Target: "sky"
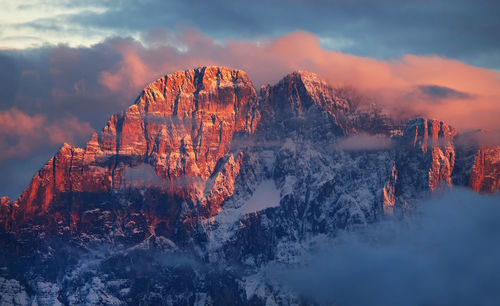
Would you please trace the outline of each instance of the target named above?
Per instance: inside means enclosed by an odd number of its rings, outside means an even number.
[[[34,174],[64,142],[83,147],[93,130],[101,130],[110,115],[130,105],[146,84],[168,73],[210,64],[221,65],[246,70],[256,87],[275,82],[288,73],[300,69],[317,73],[335,87],[353,86],[369,100],[379,103],[391,114],[420,115],[444,120],[462,131],[479,128],[500,129],[500,2],[493,0],[466,1],[462,0],[335,0],[175,1],[131,0],[100,1],[86,0],[36,0],[24,1],[0,0],[0,185],[0,194],[16,198],[27,185]]]

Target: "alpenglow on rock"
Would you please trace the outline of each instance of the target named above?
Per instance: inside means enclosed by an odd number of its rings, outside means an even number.
[[[279,289],[259,287],[255,278],[260,268],[271,262],[293,263],[303,248],[301,243],[315,237],[334,237],[338,231],[371,223],[388,216],[400,217],[420,199],[441,188],[450,188],[455,185],[467,186],[479,192],[495,192],[500,189],[500,147],[457,146],[456,138],[460,136],[454,128],[441,121],[419,118],[403,123],[367,108],[350,103],[348,95],[338,96],[335,90],[315,74],[302,71],[293,72],[274,85],[266,85],[258,94],[244,71],[208,66],[169,74],[149,84],[129,108],[112,116],[101,132],[92,134],[84,149],[64,144],[34,177],[29,186],[17,200],[0,199],[1,255],[6,265],[5,284],[12,284],[11,292],[30,292],[32,301],[57,301],[63,303],[86,303],[91,296],[94,304],[119,304],[198,303],[226,304],[229,297],[234,304],[263,304],[270,295],[275,303],[283,304]],[[360,134],[376,134],[389,144],[370,149],[344,150],[335,144]],[[91,261],[92,270],[83,273],[88,264],[80,254],[105,254]],[[215,263],[228,267],[223,273],[202,267]],[[148,269],[140,271],[129,262],[137,262]],[[188,262],[177,257],[186,253],[192,256]],[[146,275],[149,290],[144,288],[141,275]],[[38,281],[27,281],[29,275],[38,277]],[[229,289],[222,295],[218,289],[222,286]]]

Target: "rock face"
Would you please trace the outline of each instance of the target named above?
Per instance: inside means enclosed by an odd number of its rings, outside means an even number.
[[[457,137],[458,143],[456,169],[453,174],[454,183],[460,185],[467,185],[477,192],[484,193],[493,193],[500,190],[500,175],[499,171],[500,167],[500,146],[496,145],[495,135],[491,135],[489,131],[479,130],[466,133]]]
[[[12,204],[9,198],[7,197],[0,197],[0,222],[6,226],[8,227],[8,223],[11,217],[10,212],[11,214],[11,204]]]
[[[345,126],[345,114],[349,107],[346,102],[335,98],[333,94],[333,89],[316,75],[308,72],[300,71],[288,75],[275,85],[266,87],[261,89],[261,104],[262,124],[266,126],[264,137],[276,139],[287,137],[291,133],[301,134],[302,136],[326,139],[331,135],[341,136],[346,134],[342,126]]]
[[[382,203],[384,213],[387,215],[393,215],[394,211],[394,207],[396,203],[396,196],[395,194],[397,178],[397,171],[395,163],[394,165],[390,177],[383,189],[383,205]]]
[[[9,292],[33,292],[32,301],[56,301],[68,304],[231,304],[298,303],[299,298],[292,295],[286,301],[278,288],[258,286],[263,267],[272,262],[294,264],[307,241],[320,237],[335,237],[338,231],[366,225],[386,216],[398,216],[422,198],[438,189],[458,185],[471,186],[475,191],[494,192],[500,188],[500,161],[498,148],[471,148],[464,150],[455,145],[457,131],[443,122],[418,118],[404,124],[373,111],[359,110],[314,74],[300,71],[289,74],[276,84],[263,87],[258,95],[244,72],[220,67],[204,67],[166,75],[147,86],[133,105],[121,113],[113,115],[100,133],[94,133],[84,149],[65,144],[35,176],[27,189],[16,201],[0,198],[0,239],[5,246],[0,255],[9,273],[0,276],[9,286]],[[391,137],[392,146],[381,146],[377,149],[351,151],[339,149],[337,143],[358,133],[370,133]],[[190,253],[188,268],[176,263]],[[205,267],[219,263],[223,269]],[[36,274],[36,281],[28,278]]]
[[[152,174],[157,176],[157,187],[174,198],[179,196],[194,208],[206,192],[211,199],[200,202],[209,206],[200,210],[203,216],[217,212],[222,201],[232,193],[228,190],[218,196],[209,190],[204,190],[206,180],[213,174],[217,164],[229,153],[232,136],[237,132],[252,133],[257,126],[259,113],[256,108],[257,97],[252,84],[244,72],[216,67],[205,67],[167,75],[148,85],[133,105],[123,112],[112,116],[101,133],[94,133],[84,149],[75,148],[65,144],[57,153],[38,173],[16,203],[14,227],[35,216],[46,214],[54,203],[71,207],[71,214],[54,221],[68,223],[73,227],[82,219],[81,210],[74,195],[85,193],[105,193],[141,182],[144,173],[137,173],[131,176],[129,169],[139,168],[146,171],[150,168]],[[221,189],[217,180],[210,188]],[[150,220],[158,218],[155,214]],[[174,215],[180,213],[175,209]],[[233,158],[227,161],[234,163]],[[142,163],[148,166],[141,168]],[[229,174],[236,176],[234,171]]]
[[[457,131],[443,122],[435,120],[429,120],[418,118],[408,122],[405,128],[402,136],[398,141],[395,162],[395,166],[398,174],[395,186],[395,195],[400,207],[405,205],[421,195],[427,194],[439,188],[444,188],[452,186],[453,182],[452,175],[455,165],[455,150],[454,141]]]
[[[477,152],[471,172],[470,177],[470,185],[476,192],[489,192],[491,193],[500,190],[500,147],[492,147],[488,148],[480,147]]]

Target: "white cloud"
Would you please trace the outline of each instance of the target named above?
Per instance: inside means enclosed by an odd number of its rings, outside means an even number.
[[[97,1],[78,1],[38,0],[28,0],[26,1],[2,1],[0,13],[0,46],[3,48],[25,48],[36,47],[48,44],[56,44],[63,43],[72,46],[89,46],[95,44],[116,33],[116,31],[93,27],[86,27],[73,23],[67,21],[69,16],[77,16],[83,13],[103,14],[110,9],[104,6]]]

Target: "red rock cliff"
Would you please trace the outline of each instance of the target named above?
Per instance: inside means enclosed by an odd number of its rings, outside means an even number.
[[[469,185],[477,192],[489,192],[491,193],[500,190],[500,147],[480,147],[475,157],[470,177]]]
[[[112,116],[103,131],[98,134],[94,133],[84,149],[78,148],[65,144],[49,162],[36,174],[31,183],[16,203],[22,219],[45,212],[58,194],[80,192],[103,192],[133,184],[132,179],[127,174],[127,170],[144,163],[151,166],[164,187],[183,192],[198,201],[203,195],[205,182],[213,172],[218,161],[229,153],[231,140],[234,133],[241,132],[251,133],[255,130],[259,116],[255,107],[257,98],[256,93],[251,82],[243,71],[217,67],[203,67],[167,75],[148,85],[133,105],[123,112]],[[206,192],[215,202],[213,210],[217,212],[217,206],[223,199],[214,196],[213,192]],[[234,163],[234,158],[226,158],[226,162]],[[227,197],[231,192],[225,192],[220,196]],[[210,184],[211,188],[220,188],[215,184]],[[237,165],[232,174],[237,175]],[[241,162],[241,155],[237,160]],[[182,176],[182,182],[178,181]]]
[[[449,126],[445,123],[437,120],[429,120],[419,118],[409,122],[404,132],[404,136],[413,141],[413,146],[426,156],[430,157],[428,166],[428,186],[430,190],[435,190],[442,184],[450,186],[452,183],[451,175],[455,164],[455,150],[453,140],[457,132],[453,127]]]

